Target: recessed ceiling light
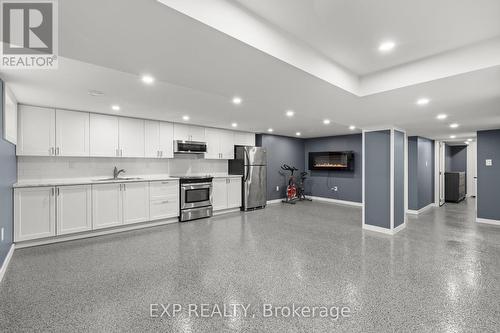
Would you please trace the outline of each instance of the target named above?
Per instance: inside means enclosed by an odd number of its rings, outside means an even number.
[[[387,52],[392,51],[395,47],[396,46],[395,42],[391,41],[385,41],[380,44],[378,50],[381,52]]]
[[[231,125],[232,127],[236,127],[239,125],[236,123],[232,123]]]
[[[421,106],[429,104],[430,100],[427,98],[421,98],[417,100],[416,104]]]
[[[271,132],[275,131],[272,129],[274,128],[270,128],[266,131]]]
[[[451,129],[452,128],[458,128],[459,126],[459,124],[455,123],[453,123],[449,125]]]
[[[456,137],[456,135],[450,135],[451,140],[452,139],[455,139]]]
[[[464,143],[468,145],[470,143],[468,141],[464,141]]]
[[[94,96],[103,96],[104,94],[104,92],[96,90],[89,90],[88,93],[89,95]]]
[[[439,120],[443,120],[447,118],[447,115],[445,114],[440,114],[435,117]]]
[[[119,105],[113,105],[111,106],[112,110],[117,111],[119,111],[121,109]]]
[[[350,130],[354,130],[357,128],[353,125],[352,125],[350,126],[349,127]]]
[[[330,120],[328,119],[324,119],[323,122],[323,124],[327,125],[330,124]]]
[[[469,142],[472,142],[474,140],[470,138],[466,140]]]
[[[143,75],[141,79],[144,83],[149,84],[153,84],[155,80],[151,75]]]
[[[301,132],[296,132],[296,136],[301,136]]]
[[[232,100],[233,104],[238,105],[242,103],[242,99],[239,97],[234,97]]]
[[[290,110],[286,111],[286,116],[291,117],[295,116],[294,115],[294,111]]]
[[[187,115],[185,115],[181,118],[185,121],[189,121],[190,119],[191,118]]]

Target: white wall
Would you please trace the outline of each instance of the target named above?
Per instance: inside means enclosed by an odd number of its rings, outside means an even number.
[[[126,169],[126,176],[138,176],[171,175],[171,176],[197,174],[209,174],[213,175],[222,174],[227,174],[227,160],[211,160],[199,159],[192,155],[187,155],[173,159],[116,158],[70,157],[34,157],[18,156],[18,182],[37,180],[80,178],[94,178],[109,177],[113,175],[113,169],[116,165],[119,169]]]
[[[471,142],[467,148],[467,196],[476,196],[476,187],[477,167],[477,142]]]

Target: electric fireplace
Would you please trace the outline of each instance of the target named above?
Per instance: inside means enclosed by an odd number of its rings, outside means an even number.
[[[343,151],[339,152],[309,152],[309,170],[333,170],[354,171],[354,152],[350,151]]]

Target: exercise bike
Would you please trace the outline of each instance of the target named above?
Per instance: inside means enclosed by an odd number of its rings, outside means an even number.
[[[293,172],[297,171],[299,170],[284,163],[281,167],[282,170],[290,172],[287,189],[286,190],[286,196],[284,200],[282,200],[283,203],[294,204],[298,201],[313,201],[310,199],[305,197],[305,180],[308,173],[303,171],[300,175],[300,181],[298,184]]]
[[[300,182],[296,185],[297,191],[297,196],[299,201],[312,201],[312,199],[311,198],[307,198],[305,194],[305,179],[307,178],[308,174],[308,172],[301,172],[300,175]]]

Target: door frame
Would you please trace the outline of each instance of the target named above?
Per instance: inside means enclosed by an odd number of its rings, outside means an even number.
[[[444,180],[445,172],[445,149],[446,149],[444,141],[435,141],[435,201],[435,205],[439,207],[445,205],[445,184]]]

